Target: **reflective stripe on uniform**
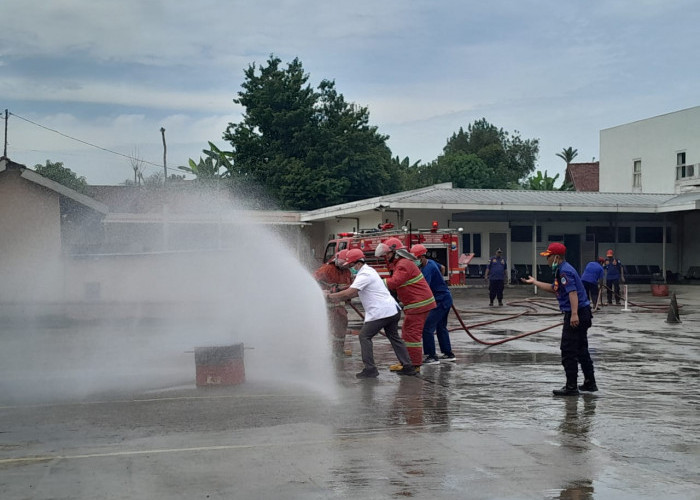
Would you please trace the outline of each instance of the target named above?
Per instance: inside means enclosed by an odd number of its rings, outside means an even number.
[[[435,300],[434,296],[429,297],[431,298],[422,301],[404,305],[404,310],[409,309],[418,308],[435,302]]]
[[[397,287],[399,288],[407,286],[414,284],[418,282],[422,279],[424,279],[424,277],[421,272],[418,275],[413,278],[410,279]]]
[[[404,341],[405,344],[407,348],[410,347],[416,347],[421,348],[422,346],[422,342],[408,342]]]

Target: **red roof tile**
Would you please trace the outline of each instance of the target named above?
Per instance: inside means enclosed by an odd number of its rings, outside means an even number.
[[[573,184],[575,191],[584,191],[599,192],[599,162],[591,162],[589,163],[571,163],[567,165],[565,177],[565,182],[569,182]]]

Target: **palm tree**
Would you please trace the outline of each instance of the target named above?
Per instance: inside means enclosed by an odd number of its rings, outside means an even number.
[[[578,154],[578,151],[572,147],[568,147],[563,149],[561,153],[556,153],[556,157],[557,156],[563,159],[568,166]]]

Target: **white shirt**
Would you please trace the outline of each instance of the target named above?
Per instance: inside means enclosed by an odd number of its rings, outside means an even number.
[[[365,312],[365,316],[364,321],[367,322],[393,316],[400,310],[400,306],[392,296],[375,269],[366,264],[362,266],[350,287],[357,290]]]

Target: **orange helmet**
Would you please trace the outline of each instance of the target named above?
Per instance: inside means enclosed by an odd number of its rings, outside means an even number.
[[[608,249],[606,255],[607,257],[611,257],[615,254],[614,253],[612,249]]]
[[[364,261],[365,257],[364,252],[360,249],[355,248],[347,251],[346,257],[345,261],[348,266],[354,265],[356,263],[361,260]]]
[[[391,237],[383,242],[377,245],[375,252],[375,257],[381,257],[385,255],[389,252],[404,248],[403,244],[397,237]]]
[[[348,250],[346,249],[339,251],[335,256],[335,263],[337,266],[341,266],[345,264],[347,257]]]
[[[423,245],[421,244],[417,244],[410,248],[410,253],[417,258],[418,258],[427,254],[427,248]]]

